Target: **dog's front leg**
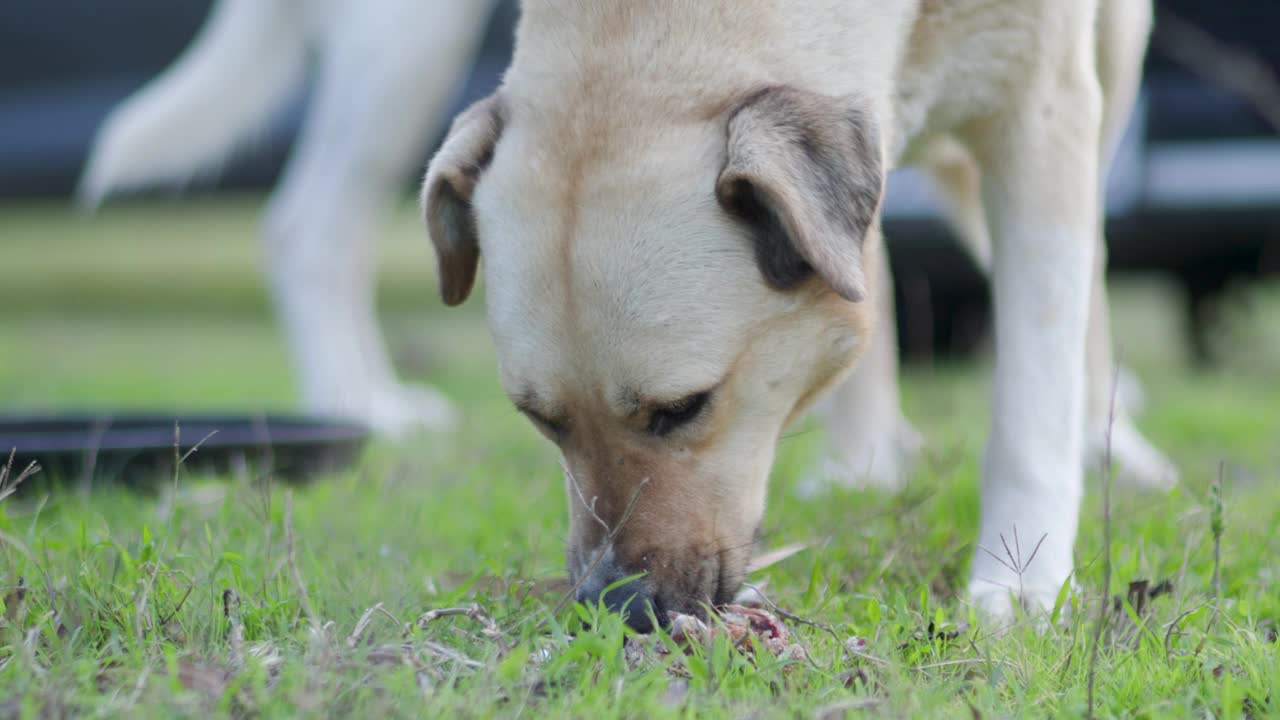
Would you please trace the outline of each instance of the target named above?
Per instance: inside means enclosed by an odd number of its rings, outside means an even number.
[[[1077,57],[1038,74],[1016,109],[976,130],[973,143],[983,167],[983,195],[993,238],[993,282],[996,347],[993,416],[984,462],[979,545],[973,562],[970,594],[980,607],[995,615],[1010,615],[1015,597],[1032,610],[1049,609],[1071,574],[1082,486],[1085,349],[1094,233],[1097,227],[1101,98],[1090,60],[1082,50]]]

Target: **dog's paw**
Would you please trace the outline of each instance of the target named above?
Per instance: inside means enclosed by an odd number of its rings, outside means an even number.
[[[458,422],[458,414],[453,404],[439,392],[428,386],[405,385],[393,382],[383,385],[376,385],[365,390],[348,392],[344,398],[313,398],[304,404],[309,411],[328,416],[337,417],[362,424],[375,434],[394,439],[419,431],[446,432],[453,430]]]
[[[1016,581],[1008,585],[990,580],[976,578],[970,581],[968,592],[969,599],[980,617],[992,622],[1008,622],[1023,616],[1037,624],[1046,622],[1050,618],[1063,586],[1020,586]]]
[[[797,493],[804,498],[818,497],[834,489],[859,489],[870,488],[890,490],[900,490],[905,483],[923,444],[921,436],[905,419],[900,419],[894,428],[873,437],[852,438],[848,445],[837,446],[833,443],[815,469],[808,474],[797,487]]]
[[[396,437],[420,430],[431,432],[449,432],[457,426],[459,416],[455,406],[443,394],[428,386],[396,383],[386,387],[375,388],[372,392],[367,417],[363,419],[376,433]]]
[[[1131,487],[1156,490],[1169,490],[1179,482],[1179,472],[1175,465],[1149,442],[1125,415],[1118,415],[1113,422],[1100,421],[1090,428],[1087,463],[1089,468],[1101,468],[1105,463],[1109,438],[1112,464],[1117,481]]]

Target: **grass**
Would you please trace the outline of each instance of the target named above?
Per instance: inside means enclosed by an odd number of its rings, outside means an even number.
[[[27,491],[0,504],[0,593],[6,601],[0,636],[0,717],[118,716],[825,717],[869,715],[951,717],[1075,717],[1087,714],[1091,646],[1100,604],[1109,608],[1095,664],[1097,717],[1280,717],[1277,629],[1280,605],[1280,343],[1266,319],[1280,312],[1275,288],[1251,292],[1260,320],[1237,316],[1229,331],[1240,347],[1226,372],[1199,374],[1184,369],[1167,291],[1155,282],[1117,286],[1116,323],[1126,360],[1145,380],[1150,405],[1140,424],[1180,463],[1185,482],[1166,496],[1117,487],[1111,497],[1111,576],[1103,578],[1101,484],[1091,478],[1077,550],[1079,594],[1065,597],[1059,624],[1044,628],[1025,621],[1000,628],[973,621],[961,599],[976,530],[978,461],[987,410],[986,364],[909,370],[904,403],[931,443],[916,477],[904,493],[846,492],[826,501],[800,501],[791,491],[819,448],[821,430],[805,424],[783,440],[763,540],[770,547],[801,541],[810,548],[752,577],[781,608],[820,627],[787,622],[809,660],[752,659],[719,640],[689,656],[638,653],[617,620],[572,604],[561,611],[565,502],[557,459],[500,394],[479,304],[448,312],[433,302],[427,248],[408,210],[391,227],[382,298],[395,356],[407,375],[433,380],[467,408],[465,426],[454,435],[373,447],[358,468],[296,490],[247,474],[218,478],[179,475],[147,493],[106,486],[53,491],[33,477]],[[286,408],[294,401],[288,363],[258,282],[252,234],[256,199],[115,207],[91,223],[52,205],[0,210],[5,246],[0,281],[0,407]],[[432,609],[468,611],[414,622]],[[1117,598],[1101,602],[1106,579]]]

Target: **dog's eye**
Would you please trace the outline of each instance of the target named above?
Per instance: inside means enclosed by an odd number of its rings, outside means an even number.
[[[521,410],[531,422],[551,440],[558,443],[564,438],[568,431],[568,427],[566,423],[561,421],[556,421],[546,418],[539,414],[529,410],[525,409]]]
[[[651,416],[648,425],[648,433],[658,437],[663,437],[680,427],[692,421],[702,414],[711,399],[711,391],[698,393],[688,396],[673,404],[655,411]]]

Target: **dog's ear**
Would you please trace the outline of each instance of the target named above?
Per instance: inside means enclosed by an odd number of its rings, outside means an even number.
[[[871,117],[852,99],[831,97],[780,85],[755,92],[739,104],[729,117],[727,162],[717,181],[717,198],[724,208],[750,226],[755,234],[757,260],[768,283],[781,289],[793,287],[815,273],[842,297],[853,302],[865,298],[867,290],[862,255],[864,237],[874,221],[881,198],[884,174],[878,132]]]
[[[430,237],[435,249],[442,300],[449,306],[459,305],[468,297],[474,284],[479,258],[479,244],[471,200],[477,183],[490,162],[504,125],[504,111],[501,96],[496,94],[472,105],[455,119],[443,145],[429,164],[422,190],[421,200]]]

